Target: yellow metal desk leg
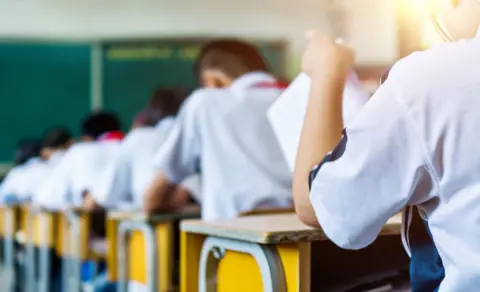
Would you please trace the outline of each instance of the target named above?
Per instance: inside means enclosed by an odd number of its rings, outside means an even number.
[[[198,292],[199,282],[198,275],[200,264],[200,257],[203,244],[205,240],[205,236],[181,232],[180,239],[181,250],[180,251],[180,292]]]
[[[127,290],[127,286],[135,286],[140,285],[146,288],[148,292],[167,291],[173,287],[173,273],[172,269],[173,257],[173,226],[171,222],[161,223],[154,226],[147,223],[131,222],[126,221],[120,223],[119,227],[117,248],[118,256],[117,262],[118,266],[118,291],[123,292]],[[127,264],[128,269],[124,269]]]
[[[310,243],[300,243],[269,245],[263,245],[220,238],[209,238],[205,241],[205,237],[186,233],[182,233],[182,247],[181,292],[188,292],[199,291],[203,292],[216,291],[220,292],[265,291],[306,292],[310,291]],[[202,246],[202,254],[199,253],[200,245]]]

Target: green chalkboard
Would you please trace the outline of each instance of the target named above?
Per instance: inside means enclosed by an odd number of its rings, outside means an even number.
[[[58,125],[64,125],[77,132],[79,119],[90,110],[90,46],[81,44],[70,45],[66,44],[33,44],[5,43],[0,45],[0,162],[11,162],[16,142],[25,137],[38,137],[48,128]]]
[[[157,88],[165,86],[180,86],[191,89],[195,87],[195,78],[193,74],[194,62],[201,47],[202,42],[186,42],[180,43],[176,42],[158,41],[159,42],[133,43],[120,43],[104,44],[103,49],[103,96],[104,108],[115,112],[120,115],[125,129],[129,126],[135,113],[144,107],[151,93]],[[280,44],[267,44],[258,46],[269,63],[274,73],[284,75],[284,47]]]

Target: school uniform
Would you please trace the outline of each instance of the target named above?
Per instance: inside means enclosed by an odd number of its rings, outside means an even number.
[[[480,126],[480,100],[477,95],[480,90],[480,33],[475,39],[440,45],[424,52],[416,53],[400,61],[393,67],[387,80],[351,123],[347,125],[341,143],[312,171],[310,198],[318,220],[327,236],[340,246],[353,249],[363,248],[373,242],[388,219],[408,205],[416,205],[429,226],[432,236],[445,268],[445,277],[438,291],[476,291],[480,285],[480,224],[478,218],[480,211],[480,153],[478,149],[477,133]]]
[[[202,219],[211,220],[235,217],[241,213],[260,208],[286,207],[291,205],[291,175],[266,115],[268,109],[283,91],[275,86],[275,79],[268,74],[257,72],[246,74],[237,79],[230,87],[222,89],[200,89],[193,93],[182,108],[172,133],[159,152],[155,160],[155,165],[174,183],[180,183],[187,177],[201,172],[202,184],[202,191],[199,199],[202,206]]]
[[[90,191],[92,187],[103,174],[109,164],[113,161],[117,154],[119,140],[109,140],[107,141],[84,142],[75,144],[68,150],[60,161],[54,168],[48,178],[38,191],[34,199],[34,203],[52,209],[60,209],[71,206],[80,207],[83,203],[83,198],[86,192]]]
[[[36,189],[42,182],[42,178],[46,171],[48,172],[48,164],[39,158],[32,158],[22,165],[14,167],[8,174],[0,187],[0,197],[2,201],[9,200],[13,200],[17,202],[23,202],[29,200]]]
[[[437,292],[441,283],[445,276],[445,271],[440,257],[434,243],[426,221],[421,218],[415,207],[411,207],[406,210],[407,217],[412,219],[409,221],[405,221],[404,224],[410,221],[409,228],[407,229],[409,241],[408,250],[411,256],[410,267],[410,277],[411,291],[415,292],[432,291]]]
[[[156,153],[166,140],[171,131],[175,121],[174,117],[169,117],[162,120],[154,127],[139,127],[132,130],[125,138],[119,146],[118,155],[105,173],[105,175],[93,189],[92,194],[98,203],[106,208],[141,208],[143,205],[143,198],[146,190],[153,180],[156,170],[152,162]]]

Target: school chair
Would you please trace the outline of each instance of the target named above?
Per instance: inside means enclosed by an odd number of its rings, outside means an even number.
[[[20,210],[18,206],[12,206],[2,205],[1,208],[2,226],[1,231],[2,237],[4,241],[4,250],[3,248],[4,255],[5,267],[4,276],[6,283],[7,291],[15,291],[15,286],[19,283],[18,278],[16,259],[16,236],[19,226],[19,214]]]
[[[58,216],[57,212],[47,210],[41,207],[36,206],[22,208],[22,213],[24,217],[25,242],[27,267],[26,268],[26,281],[27,287],[26,291],[33,292],[47,292],[52,291],[51,275],[52,263],[52,258],[56,245],[56,221]],[[37,250],[39,260],[37,262]]]
[[[107,222],[108,253],[107,267],[110,282],[117,282],[118,292],[124,292],[139,289],[150,292],[169,291],[175,288],[175,277],[178,271],[175,255],[178,251],[179,242],[177,238],[178,225],[181,219],[200,218],[200,208],[196,206],[190,206],[179,212],[173,213],[145,214],[141,212],[109,212]]]
[[[235,291],[296,292],[321,291],[318,287],[313,288],[310,275],[315,265],[322,263],[312,261],[312,242],[329,242],[321,229],[314,229],[306,226],[297,219],[296,214],[280,214],[258,215],[211,222],[205,222],[198,220],[189,220],[181,222],[181,292]],[[382,231],[382,236],[393,235],[399,235],[401,227],[401,218],[397,216],[389,221]]]
[[[61,213],[59,220],[59,226],[61,242],[58,246],[58,253],[62,260],[62,269],[63,287],[64,291],[81,291],[82,287],[81,274],[81,270],[82,264],[86,261],[93,261],[97,262],[101,260],[105,259],[105,251],[94,248],[96,245],[92,243],[97,240],[103,240],[105,237],[105,226],[106,222],[104,212],[90,212],[81,208],[71,208]]]

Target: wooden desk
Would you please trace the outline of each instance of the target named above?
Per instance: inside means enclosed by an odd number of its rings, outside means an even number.
[[[176,213],[147,215],[140,212],[109,212],[107,222],[107,230],[108,246],[107,263],[110,281],[118,281],[118,292],[127,291],[128,287],[135,289],[146,289],[146,291],[167,291],[175,286],[176,265],[175,260],[175,254],[177,250],[178,242],[175,238],[177,227],[181,219],[200,218],[200,209],[197,205]]]
[[[327,240],[322,230],[308,227],[301,223],[294,214],[279,214],[275,215],[266,215],[252,216],[212,222],[203,222],[198,220],[182,221],[181,226],[181,292],[232,291],[262,291],[279,292],[294,291],[303,292],[310,291],[311,253],[311,242]],[[401,218],[397,216],[391,219],[382,231],[382,235],[400,234]]]

